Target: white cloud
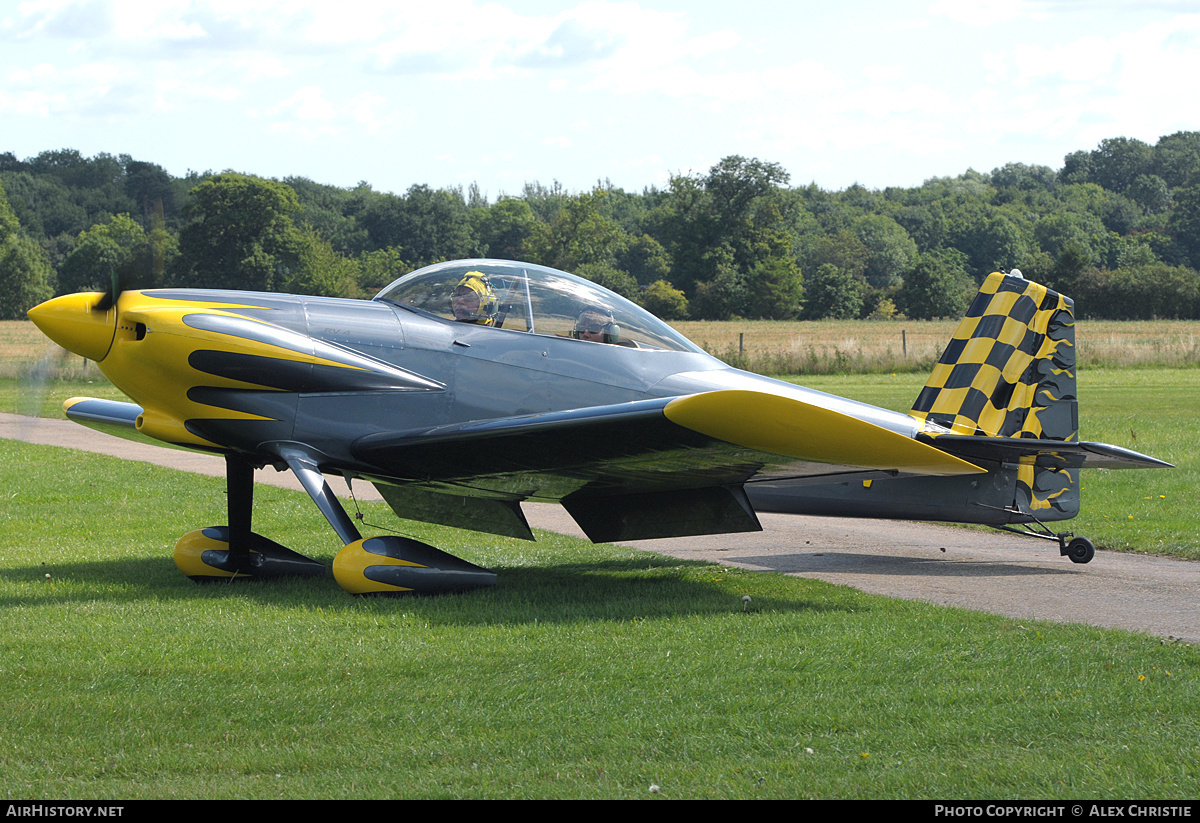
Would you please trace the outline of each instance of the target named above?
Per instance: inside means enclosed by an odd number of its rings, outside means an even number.
[[[862,70],[862,75],[868,82],[877,83],[882,83],[900,79],[904,73],[904,67],[901,65],[867,65]]]
[[[0,89],[0,114],[11,117],[24,116],[39,118],[46,118],[52,115],[66,110],[68,106],[68,100],[65,95],[48,93],[40,91],[24,91],[15,93]]]
[[[338,113],[335,107],[325,99],[321,89],[315,86],[305,86],[266,111],[267,116],[289,116],[293,119],[311,123],[315,122],[328,123],[334,120]]]
[[[1030,5],[1022,0],[936,0],[928,8],[928,13],[934,16],[945,17],[956,22],[978,27],[990,26],[1020,18],[1028,14],[1031,10]]]
[[[360,0],[33,0],[0,9],[0,110],[23,140],[58,146],[80,134],[102,134],[119,153],[126,136],[171,129],[180,155],[202,155],[189,163],[246,166],[236,153],[271,145],[272,160],[284,166],[288,140],[263,140],[258,130],[323,146],[297,155],[295,172],[318,178],[328,158],[396,156],[385,171],[419,177],[371,182],[400,190],[417,181],[440,186],[463,180],[429,179],[424,168],[437,155],[455,175],[485,169],[484,188],[509,187],[521,175],[587,188],[598,176],[627,173],[636,187],[683,168],[705,169],[725,154],[755,155],[816,174],[848,164],[866,185],[888,185],[917,166],[955,175],[985,149],[1020,151],[1047,140],[1082,148],[1123,132],[1146,139],[1195,124],[1198,113],[1172,80],[1200,74],[1200,15],[1161,12],[1182,7],[1165,0],[1136,5],[1130,0],[935,0],[909,4],[874,2],[864,25],[861,8],[830,6],[817,16],[804,3],[769,20],[703,2],[669,11],[653,1],[586,0],[569,5],[445,0],[441,4],[377,4]],[[892,177],[874,181],[872,162]],[[1014,153],[1005,161],[1046,162]]]

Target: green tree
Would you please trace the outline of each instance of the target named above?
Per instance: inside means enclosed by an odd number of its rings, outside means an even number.
[[[311,228],[301,230],[296,245],[296,265],[281,286],[286,292],[344,298],[359,296],[358,278],[360,269],[357,262],[342,255],[333,249],[332,245]]]
[[[804,270],[815,271],[825,264],[834,266],[865,284],[865,273],[870,257],[870,251],[860,238],[848,229],[840,229],[835,232],[817,237],[809,244],[809,248],[802,258]]]
[[[1044,279],[1044,284],[1062,293],[1069,295],[1075,293],[1080,275],[1086,270],[1094,266],[1094,254],[1087,246],[1076,240],[1071,239],[1064,243],[1059,252],[1049,276]]]
[[[661,240],[674,262],[672,281],[689,294],[694,293],[697,283],[712,279],[716,274],[711,253],[720,246],[711,205],[711,195],[706,191],[702,178],[692,175],[671,175],[666,199],[658,208],[656,218],[661,235]]]
[[[689,304],[687,298],[682,291],[674,288],[671,283],[663,280],[658,280],[651,284],[641,293],[639,302],[649,312],[665,320],[684,319],[688,317]]]
[[[1078,150],[1067,155],[1064,159],[1064,164],[1059,174],[1060,180],[1064,185],[1079,184],[1091,182],[1093,173],[1091,153],[1085,150]]]
[[[612,270],[618,270],[616,260],[628,245],[628,236],[617,223],[603,214],[600,205],[607,195],[603,189],[599,189],[569,197],[550,223],[539,223],[525,244],[524,251],[530,261],[573,273],[584,265],[602,266]]]
[[[774,320],[795,319],[802,307],[804,294],[802,273],[795,259],[790,255],[788,238],[779,232],[761,245],[774,247],[758,249],[757,261],[745,276],[746,296],[744,303],[746,316]]]
[[[790,177],[779,164],[734,155],[724,158],[711,168],[704,181],[704,186],[709,195],[718,240],[732,248],[735,266],[747,273],[765,256],[774,256],[777,249],[763,250],[763,232],[775,232],[781,230],[782,214],[779,187],[787,183]]]
[[[1154,149],[1153,173],[1163,180],[1170,189],[1178,188],[1197,178],[1200,173],[1200,132],[1179,132],[1160,138]]]
[[[64,293],[93,290],[107,290],[116,281],[123,288],[150,288],[164,285],[163,272],[167,265],[172,264],[177,254],[177,242],[163,229],[153,229],[149,234],[128,215],[119,214],[80,233],[74,248],[67,256],[60,270],[59,289]]]
[[[305,177],[284,177],[283,182],[294,190],[301,207],[302,217],[298,222],[304,224],[330,243],[331,247],[342,254],[356,256],[372,246],[367,229],[361,225],[357,218],[370,187],[363,183],[352,189],[317,183]]]
[[[180,234],[181,258],[186,261],[183,277],[188,286],[269,291],[279,289],[296,267],[300,238],[292,217],[301,208],[294,191],[286,184],[236,173],[228,172],[210,178],[193,188],[183,212],[186,222]]]
[[[921,255],[913,269],[906,275],[903,286],[896,293],[895,302],[900,311],[912,318],[927,319],[938,317],[958,317],[964,313],[971,295],[975,289],[971,277],[964,271],[966,263],[965,256],[954,250],[944,250]]]
[[[1142,207],[1133,199],[1122,194],[1112,194],[1107,198],[1100,216],[1104,227],[1110,231],[1119,235],[1128,234],[1136,229],[1142,222],[1144,215]],[[1138,179],[1146,179],[1145,174]],[[1132,189],[1126,188],[1127,193]]]
[[[663,244],[673,261],[672,281],[695,298],[694,311],[741,314],[745,309],[746,281],[761,264],[767,266],[759,271],[780,271],[787,264],[768,262],[768,258],[791,254],[797,240],[792,212],[801,201],[783,194],[788,175],[778,164],[731,155],[710,168],[706,175],[672,176],[669,189],[656,216]],[[712,303],[720,295],[743,302],[719,311]],[[787,252],[781,251],[779,237],[786,237]],[[700,283],[708,283],[701,298]]]
[[[80,224],[46,232],[51,233],[66,231],[76,234],[91,223],[113,214],[139,212],[138,206],[125,192],[124,182],[125,172],[122,160],[109,154],[101,153],[92,158],[86,158],[73,148],[43,152],[25,164],[30,173],[44,182],[54,181],[64,188],[71,203],[85,214],[86,218]],[[27,229],[34,225],[29,221]]]
[[[86,209],[73,200],[72,193],[62,182],[50,175],[22,171],[3,173],[3,185],[7,191],[10,204],[25,230],[30,236],[40,238],[67,234],[73,237],[88,227],[89,219]]]
[[[401,276],[417,268],[405,261],[399,248],[391,247],[375,251],[363,252],[359,258],[359,287],[364,296],[374,295]]]
[[[1023,191],[1044,190],[1052,190],[1058,186],[1059,182],[1057,173],[1048,166],[1040,165],[1027,165],[1023,163],[1009,163],[1004,166],[993,170],[990,175],[991,184],[999,188]]]
[[[856,219],[852,229],[869,252],[864,272],[867,282],[880,289],[894,288],[901,283],[904,273],[911,268],[918,254],[917,246],[905,230],[893,219],[885,215],[869,214]]]
[[[1077,311],[1081,317],[1114,319],[1144,319],[1167,318],[1196,319],[1200,314],[1200,273],[1190,268],[1154,263],[1150,265],[1111,270],[1089,269],[1079,275],[1075,298]]]
[[[554,180],[551,186],[546,186],[537,181],[524,184],[521,199],[528,204],[536,216],[539,222],[548,223],[554,220],[570,196],[559,181]]]
[[[891,216],[909,235],[916,244],[919,252],[927,252],[944,244],[948,229],[946,215],[938,202],[933,204],[907,205],[896,210]]]
[[[648,284],[668,278],[672,265],[671,257],[661,243],[646,234],[639,234],[635,236],[628,236],[625,246],[617,255],[618,267],[629,272],[640,284]]]
[[[166,170],[156,164],[133,160],[126,156],[123,157],[124,177],[123,188],[126,195],[135,201],[145,224],[149,224],[155,214],[177,227],[177,220],[179,213],[175,181]]]
[[[635,279],[627,273],[606,262],[590,262],[579,265],[574,272],[579,276],[589,280],[633,302],[638,296],[639,288]]]
[[[1141,175],[1149,173],[1154,157],[1153,149],[1147,144],[1140,140],[1123,137],[1104,139],[1091,155],[1091,182],[1096,183],[1104,188],[1118,193],[1123,192]]]
[[[18,217],[10,205],[2,183],[0,183],[0,241],[5,240],[21,231]]]
[[[23,319],[28,309],[52,296],[51,282],[53,274],[45,255],[41,248],[21,230],[15,213],[9,205],[3,186],[0,184],[0,319]]]
[[[695,285],[695,297],[690,299],[690,305],[693,316],[699,319],[710,320],[727,320],[737,316],[745,316],[748,293],[745,276],[734,266],[732,251],[726,246],[720,246],[707,256],[711,261],[711,268],[717,273],[710,279]]]
[[[1193,268],[1200,269],[1200,180],[1176,190],[1175,204],[1168,221],[1168,232]]]
[[[474,210],[471,215],[480,244],[486,249],[487,256],[500,259],[521,260],[526,243],[537,230],[537,220],[532,209],[525,200],[502,196],[493,206]]]
[[[958,225],[951,235],[953,247],[964,253],[967,258],[966,268],[975,278],[980,279],[992,271],[1012,269],[1024,256],[1028,249],[1022,231],[1015,221],[1006,214],[994,208],[985,208],[973,215],[964,223]]]
[[[1130,198],[1136,202],[1149,214],[1159,214],[1167,212],[1171,205],[1170,190],[1165,180],[1157,175],[1139,175],[1125,193]]]
[[[1087,212],[1059,211],[1054,214],[1044,216],[1033,230],[1033,235],[1042,251],[1055,258],[1059,258],[1068,245],[1073,245],[1086,251],[1089,265],[1097,265],[1100,261],[1100,253],[1103,249],[1108,231],[1097,217]]]
[[[405,196],[397,227],[398,243],[410,259],[420,265],[426,265],[443,260],[478,256],[478,242],[472,230],[470,214],[461,190],[441,189],[434,190],[424,184],[410,187]]]
[[[804,316],[808,319],[850,319],[859,316],[863,306],[862,284],[848,272],[826,262],[807,278],[806,289],[807,302]]]

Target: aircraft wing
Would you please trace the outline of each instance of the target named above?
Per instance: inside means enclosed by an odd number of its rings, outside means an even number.
[[[371,480],[398,516],[528,539],[534,539],[519,504],[524,500],[560,502],[592,540],[607,541],[760,530],[757,517],[742,487],[749,478],[766,475],[824,482],[903,475],[951,476],[985,471],[961,456],[848,415],[788,397],[747,390],[720,391],[408,431],[371,434],[350,443],[353,464],[320,467]],[[160,444],[135,429],[141,407],[133,403],[76,397],[64,405],[69,419],[123,438]]]
[[[560,501],[593,540],[635,539],[760,529],[741,485],[764,469],[794,477],[857,475],[880,472],[941,476],[978,473],[984,470],[937,448],[857,418],[791,398],[756,391],[724,390],[691,395],[401,432],[383,432],[359,438],[350,448],[355,458],[378,469],[364,473],[400,515],[479,530],[532,538],[518,504],[522,500]]]

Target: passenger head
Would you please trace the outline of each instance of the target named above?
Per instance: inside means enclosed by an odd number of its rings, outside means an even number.
[[[601,306],[587,306],[579,314],[572,332],[572,337],[593,342],[616,343],[620,338],[620,328],[615,324],[611,310]]]

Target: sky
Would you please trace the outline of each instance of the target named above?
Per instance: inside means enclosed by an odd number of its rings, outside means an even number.
[[[603,180],[630,191],[666,186],[671,175],[701,173],[733,153],[781,164],[793,184],[840,190],[857,183],[872,189],[917,186],[928,179],[1019,162],[1061,168],[1065,155],[1122,135],[1152,143],[1168,133],[1200,130],[1200,0],[819,0],[577,2],[429,0],[0,0],[0,150],[24,159],[53,148],[122,155],[160,164],[172,174],[232,170],[276,178],[296,176],[348,188],[366,180],[375,190],[402,193],[413,185],[478,187],[491,201],[535,181],[584,192]]]

